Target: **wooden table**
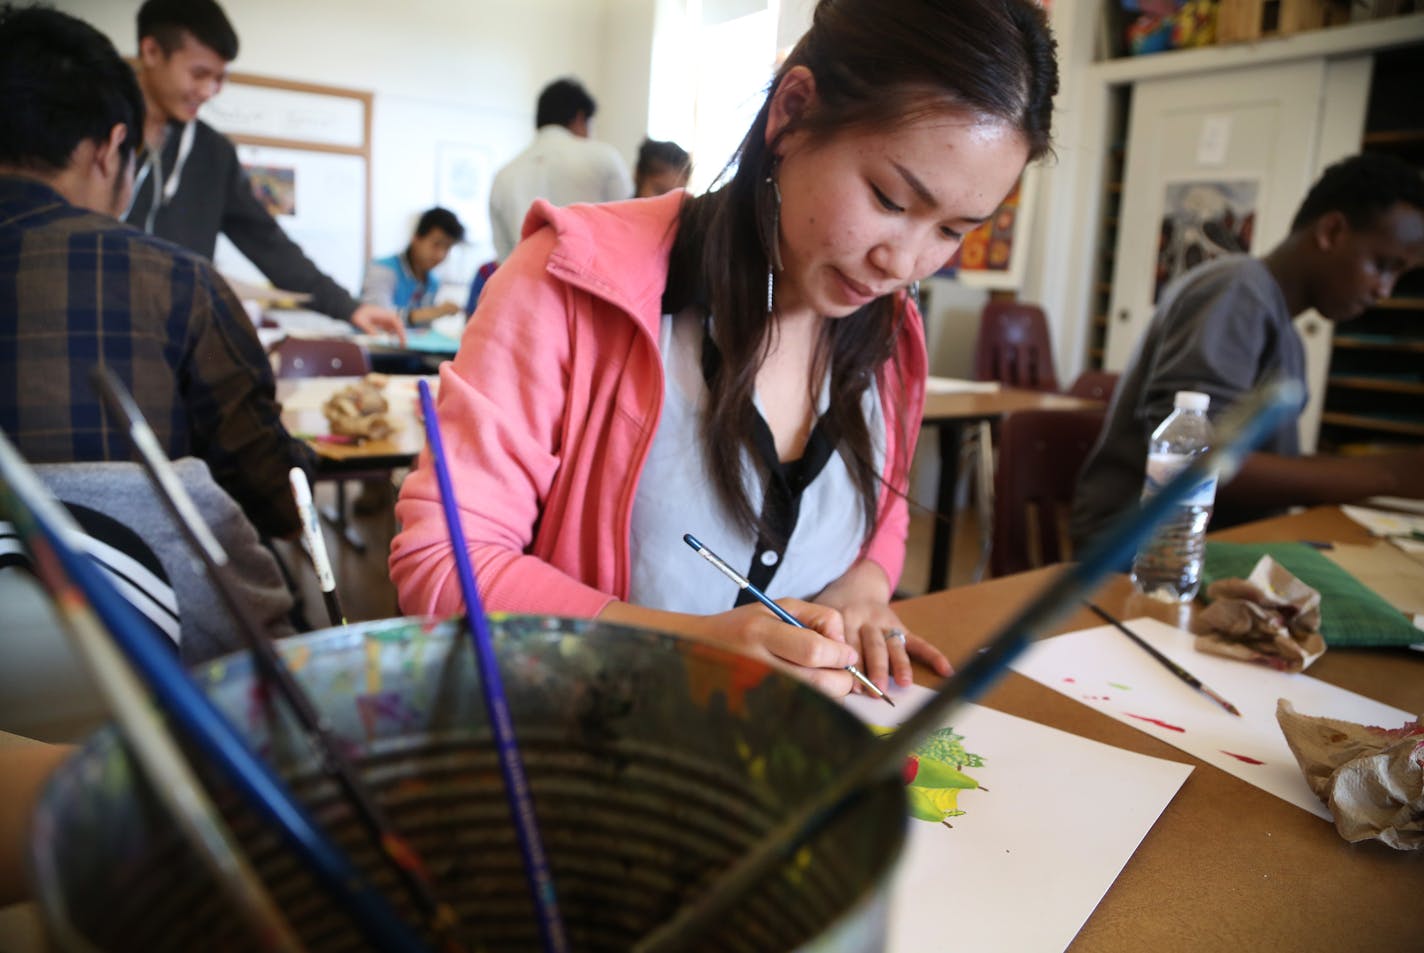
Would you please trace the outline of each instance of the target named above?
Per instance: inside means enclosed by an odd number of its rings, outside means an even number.
[[[321,409],[332,395],[360,379],[356,377],[279,378],[277,382],[277,399],[282,405],[282,422],[289,432],[306,440],[318,456],[318,467],[322,474],[409,466],[424,446],[424,429],[417,411],[418,404],[417,383],[422,376],[392,376],[385,392],[389,406],[388,417],[396,428],[390,436],[357,444],[328,443],[319,438],[330,434],[330,426]],[[433,388],[438,388],[438,376],[425,376]]]
[[[1201,953],[1205,951],[1424,951],[1424,853],[1396,851],[1376,841],[1350,845],[1326,822],[1181,751],[1011,671],[980,702],[990,707],[1131,751],[1194,765],[1195,769],[1070,946],[1076,953]],[[910,599],[896,606],[901,618],[960,664],[1057,571],[1052,567]],[[1424,713],[1424,654],[1402,649],[1331,649],[1309,669],[1309,675],[1414,713]],[[1242,542],[1300,540],[1367,542],[1367,533],[1332,506],[1234,528],[1210,538]],[[1116,576],[1093,597],[1108,611],[1125,619],[1151,614],[1181,625],[1175,609],[1134,595],[1126,576]],[[1082,609],[1058,626],[1054,634],[1101,625],[1101,620]],[[1044,779],[1048,792],[1054,784],[1110,784],[1112,779]],[[922,669],[916,679],[930,686],[938,680]],[[1032,885],[1024,885],[1026,913],[1032,906]]]
[[[938,518],[934,521],[928,589],[948,585],[955,521],[955,491],[965,425],[996,421],[1015,411],[1044,409],[1057,410],[1074,410],[1102,406],[1101,402],[1057,393],[1008,388],[988,392],[932,393],[927,395],[923,426],[935,428],[938,434],[940,465],[936,502]]]

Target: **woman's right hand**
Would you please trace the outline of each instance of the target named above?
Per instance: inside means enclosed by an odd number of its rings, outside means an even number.
[[[760,604],[749,604],[717,615],[689,617],[698,621],[689,633],[708,640],[724,643],[787,671],[833,697],[840,697],[849,693],[856,683],[845,668],[858,662],[857,652],[846,643],[843,621],[839,612],[828,607],[790,598],[776,600],[780,606],[808,628],[800,629],[785,623]]]
[[[754,603],[710,616],[660,611],[617,601],[609,603],[599,615],[602,620],[687,635],[724,645],[762,660],[809,683],[834,698],[848,694],[856,682],[844,667],[858,662],[857,652],[846,643],[843,619],[835,609],[787,597],[777,603],[808,628],[802,629],[782,622],[763,606]]]

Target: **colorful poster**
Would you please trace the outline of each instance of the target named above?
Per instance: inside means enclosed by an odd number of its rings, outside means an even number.
[[[296,169],[289,166],[273,166],[250,164],[243,166],[249,177],[254,196],[272,216],[286,215],[291,216],[297,214],[296,201]]]
[[[920,746],[905,767],[912,817],[892,894],[888,953],[923,953],[945,949],[1053,951],[1066,948],[1191,771],[1190,767],[1117,749],[970,703],[959,706],[945,725]],[[851,696],[846,704],[858,717],[882,729],[892,728],[930,696],[927,688],[895,689],[896,709],[864,696]],[[1025,889],[1033,889],[1032,916],[1025,916]]]
[[[1415,716],[1303,674],[1294,675],[1195,651],[1193,635],[1148,617],[1126,622],[1139,636],[1238,708],[1242,717],[1233,716],[1179,679],[1121,633],[1106,626],[1050,638],[1034,644],[1011,665],[1023,675],[1147,733],[1328,821],[1329,809],[1310,791],[1275,719],[1277,699],[1287,698],[1301,714],[1398,728]]]

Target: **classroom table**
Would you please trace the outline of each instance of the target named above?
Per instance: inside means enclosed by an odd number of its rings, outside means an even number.
[[[934,520],[928,589],[948,586],[955,522],[955,494],[964,430],[967,425],[997,421],[1015,411],[1046,409],[1051,410],[1075,410],[1103,406],[1100,401],[1057,393],[1002,387],[996,390],[980,392],[931,393],[927,395],[922,426],[934,428],[938,435],[940,463],[936,501],[938,518]]]
[[[1010,670],[979,702],[989,707],[1124,749],[1196,766],[1071,945],[1074,953],[1200,953],[1205,950],[1279,951],[1424,951],[1424,856],[1372,842],[1350,845],[1327,822],[1146,734]],[[895,607],[907,626],[939,647],[959,665],[1062,567],[1050,567],[903,601]],[[1404,649],[1332,649],[1309,668],[1308,675],[1417,714],[1424,713],[1424,654]],[[1238,542],[1314,540],[1368,543],[1366,531],[1331,506],[1214,533],[1210,538]],[[1126,576],[1116,575],[1093,598],[1121,620],[1150,614],[1181,626],[1190,608],[1169,607],[1134,594]],[[1055,627],[1054,634],[1102,625],[1098,618],[1082,608]],[[1112,778],[1045,778],[1046,797],[1056,784],[1112,784]],[[916,676],[922,684],[935,685],[936,677],[920,667]],[[1024,884],[1025,912],[1031,913],[1033,884]]]
[[[330,426],[321,408],[332,395],[361,379],[354,376],[340,376],[301,378],[281,378],[277,380],[277,399],[282,405],[281,421],[289,432],[307,441],[318,456],[318,474],[323,476],[346,472],[409,466],[424,446],[425,438],[423,426],[417,412],[418,402],[417,381],[425,379],[438,391],[438,375],[392,375],[387,386],[388,417],[396,428],[388,437],[355,444],[333,443],[320,439],[330,434]]]
[[[454,357],[458,349],[460,339],[428,327],[408,328],[406,341],[403,345],[390,335],[356,335],[357,339],[366,347],[373,371],[382,373],[403,375],[436,373],[441,363]]]

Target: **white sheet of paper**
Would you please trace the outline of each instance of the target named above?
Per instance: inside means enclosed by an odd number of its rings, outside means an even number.
[[[1236,718],[1184,682],[1110,625],[1066,634],[1035,643],[1010,666],[1025,676],[1164,741],[1324,819],[1330,820],[1329,810],[1310,790],[1275,718],[1277,699],[1288,698],[1300,713],[1397,728],[1415,716],[1303,674],[1291,674],[1195,651],[1193,634],[1144,617],[1124,623],[1155,648],[1236,706],[1243,714]]]
[[[966,702],[946,722],[962,737],[964,750],[982,756],[984,764],[961,769],[985,788],[959,791],[958,808],[966,813],[948,819],[953,826],[912,818],[892,894],[888,953],[922,953],[944,950],[1060,951],[1068,946],[1190,772],[1192,767],[1128,752]],[[862,720],[883,726],[897,725],[929,697],[929,689],[913,686],[891,691],[898,708],[860,694],[847,699],[847,706]],[[1026,890],[1032,890],[1031,915],[1026,915]]]
[[[1001,384],[996,381],[980,381],[932,376],[927,379],[926,390],[928,394],[979,393],[993,393],[1001,389]]]
[[[1343,505],[1339,508],[1345,515],[1368,530],[1372,535],[1390,537],[1395,536],[1408,537],[1415,532],[1424,532],[1424,516],[1415,516],[1351,505]]]

